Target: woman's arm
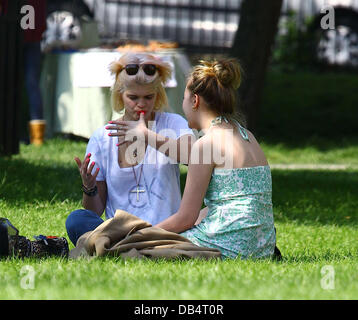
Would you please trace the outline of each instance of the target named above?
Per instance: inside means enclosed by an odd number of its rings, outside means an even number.
[[[108,130],[117,130],[114,132],[110,132],[108,136],[115,137],[122,137],[122,141],[117,144],[118,146],[132,140],[135,138],[143,142],[147,142],[150,146],[161,152],[177,163],[188,164],[192,146],[196,139],[194,135],[190,134],[184,135],[177,139],[167,137],[159,134],[147,128],[143,113],[138,121],[122,121],[124,120],[111,121],[110,125],[105,128]]]
[[[107,197],[107,186],[105,181],[97,181],[96,183],[98,191],[98,193],[94,196],[89,196],[84,193],[83,194],[82,204],[85,209],[90,210],[96,213],[101,217],[105,209]]]
[[[156,225],[156,226],[164,229],[168,231],[179,233],[184,231],[193,227],[198,219],[200,211],[206,191],[210,181],[212,172],[214,165],[213,163],[208,164],[204,164],[202,155],[204,154],[203,150],[207,147],[207,139],[202,138],[195,142],[192,148],[192,153],[187,175],[186,183],[182,200],[178,212]],[[195,154],[201,155],[198,158]]]
[[[98,167],[92,175],[92,172],[95,165],[95,161],[90,164],[91,153],[88,153],[83,162],[77,157],[74,159],[78,166],[82,181],[82,186],[88,190],[92,190],[97,186],[97,194],[93,196],[90,196],[83,192],[82,204],[85,209],[90,210],[96,213],[100,216],[103,214],[105,208],[107,197],[107,186],[105,181],[95,181],[99,171]]]
[[[208,211],[208,207],[206,207],[201,210],[200,211],[199,215],[195,223],[195,226],[201,223],[201,222],[207,215]]]
[[[147,139],[149,145],[154,148],[161,152],[171,159],[179,163],[184,164],[188,164],[192,146],[195,141],[195,136],[190,134],[184,135],[177,139],[169,138],[158,134],[151,130],[147,130],[146,137],[146,141]]]

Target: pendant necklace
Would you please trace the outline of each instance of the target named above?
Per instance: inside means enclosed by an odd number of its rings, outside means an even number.
[[[130,193],[136,193],[136,200],[138,203],[139,199],[139,194],[141,193],[145,193],[146,191],[145,189],[141,189],[139,188],[140,184],[140,180],[142,175],[143,169],[143,167],[144,163],[141,164],[139,179],[137,181],[137,176],[133,165],[132,168],[131,166],[136,183],[136,185],[135,190],[130,191]],[[136,159],[137,157],[137,150],[136,148],[133,152],[133,155]],[[144,162],[144,159],[143,160]]]
[[[140,170],[139,180],[137,180],[137,177],[133,166],[132,169],[136,183],[136,190],[129,191],[132,193],[137,193],[136,199],[138,203],[139,199],[139,193],[145,193],[145,191],[143,188],[142,191],[139,187],[139,185],[141,177],[143,170],[143,165],[142,163]]]

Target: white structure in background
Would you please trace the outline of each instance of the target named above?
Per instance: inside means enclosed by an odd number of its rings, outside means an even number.
[[[86,32],[85,28],[88,28],[88,21],[78,18],[88,15],[98,23],[99,34],[102,42],[111,42],[121,39],[129,39],[133,40],[150,39],[179,42],[181,45],[202,48],[230,48],[239,24],[239,9],[243,0],[124,0],[118,1],[110,0],[59,0],[57,1],[49,1],[50,11],[48,18],[48,30],[45,37],[45,46],[57,45],[62,43],[74,48],[81,47],[81,43],[90,43],[95,34],[93,30]],[[307,18],[317,18],[321,14],[321,10],[329,6],[344,8],[345,12],[339,11],[335,17],[337,27],[333,30],[325,30],[320,33],[317,48],[317,54],[320,59],[336,64],[349,64],[358,65],[358,0],[284,0],[282,10],[282,21],[284,21],[286,14],[291,11],[295,12],[297,16],[298,26],[302,26]],[[76,41],[90,33],[87,41]],[[284,28],[279,30],[284,33]]]

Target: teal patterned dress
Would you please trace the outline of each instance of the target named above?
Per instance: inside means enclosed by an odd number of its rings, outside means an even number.
[[[272,183],[270,167],[268,165],[252,167],[229,169],[214,169],[204,200],[205,205],[208,207],[208,215],[202,220],[200,224],[182,233],[181,234],[197,245],[207,247],[216,248],[220,250],[224,258],[239,258],[243,259],[252,258],[268,258],[273,256],[276,240],[273,217],[272,198]],[[240,132],[244,130],[240,125]]]

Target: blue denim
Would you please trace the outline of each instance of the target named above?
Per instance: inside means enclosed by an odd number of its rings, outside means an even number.
[[[40,43],[36,42],[32,43],[26,43],[24,46],[25,77],[25,83],[29,102],[30,114],[30,120],[43,119],[43,103],[40,88],[41,59],[41,50]]]
[[[76,245],[78,238],[85,233],[93,230],[97,228],[100,224],[104,222],[95,212],[88,210],[83,209],[79,209],[72,212],[70,214],[67,218],[65,223],[68,236],[72,243]]]

